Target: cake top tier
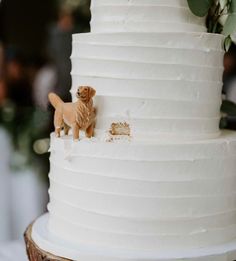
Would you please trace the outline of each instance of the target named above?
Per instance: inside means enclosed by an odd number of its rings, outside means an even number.
[[[91,32],[98,32],[96,33],[105,32],[202,32],[206,31],[205,22],[205,18],[200,18],[192,14],[188,6],[187,0],[92,0],[91,5],[92,20],[91,21]]]

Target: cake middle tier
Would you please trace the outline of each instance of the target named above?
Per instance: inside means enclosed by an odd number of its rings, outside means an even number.
[[[106,33],[101,34],[88,33],[73,36],[72,63],[72,93],[74,100],[77,87],[81,85],[91,85],[98,91],[95,100],[95,104],[98,108],[97,122],[96,126],[97,134],[108,131],[112,123],[125,122],[130,125],[131,134],[134,139],[153,138],[157,139],[166,136],[176,138],[202,139],[216,137],[219,133],[219,118],[220,112],[223,65],[222,35],[218,35],[203,33]]]

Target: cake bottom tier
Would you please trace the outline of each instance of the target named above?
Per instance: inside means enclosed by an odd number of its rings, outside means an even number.
[[[101,248],[93,248],[89,246],[80,245],[79,247],[75,245],[71,244],[64,240],[52,235],[48,230],[48,221],[49,215],[47,214],[39,218],[33,225],[29,227],[25,235],[26,245],[29,258],[30,261],[40,261],[44,260],[55,261],[125,261],[197,261],[232,261],[236,260],[236,239],[226,244],[219,245],[212,247],[192,250],[157,252],[127,251],[118,251],[113,249]]]
[[[78,142],[73,142],[70,136],[58,139],[52,135],[51,139],[50,202],[48,206],[49,213],[48,230],[51,236],[62,239],[70,245],[78,249],[83,246],[108,252],[120,253],[124,252],[133,253],[139,257],[143,257],[145,261],[149,260],[148,256],[161,256],[166,253],[195,251],[201,253],[201,248],[210,248],[236,240],[236,134],[231,132],[223,132],[219,138],[201,141],[132,142],[132,138],[125,140],[112,140],[108,142],[95,139],[83,139]]]

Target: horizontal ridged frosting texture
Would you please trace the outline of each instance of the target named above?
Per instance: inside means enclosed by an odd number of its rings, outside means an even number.
[[[132,142],[108,143],[95,139],[89,140],[85,139],[77,143],[73,143],[70,137],[58,139],[53,136],[51,144],[50,203],[48,207],[50,214],[49,228],[51,233],[74,244],[93,245],[110,248],[143,251],[157,251],[204,247],[227,242],[235,238],[236,228],[236,179],[235,175],[236,161],[236,135],[225,132],[220,138],[205,141],[167,142]]]
[[[120,252],[127,251],[138,258],[131,259],[137,261],[141,256],[145,261],[156,260],[147,256],[174,251],[197,250],[229,242],[236,238],[236,134],[224,131],[220,136],[219,127],[223,65],[223,54],[222,46],[223,36],[205,33],[205,18],[198,18],[191,13],[186,0],[92,0],[91,33],[73,35],[72,52],[72,85],[71,92],[74,101],[78,86],[85,85],[93,86],[98,91],[94,100],[97,111],[95,138],[72,142],[71,136],[58,139],[52,134],[51,138],[49,219],[48,230],[53,237],[61,239],[78,249],[82,246],[97,250],[101,254],[112,253],[112,260],[128,261],[130,258],[120,258]],[[130,125],[131,137],[119,140],[107,139],[111,123],[126,122]],[[78,260],[88,260],[82,258],[78,255]]]
[[[215,138],[219,133],[219,126],[223,65],[222,36],[202,33],[96,33],[73,35],[73,49],[71,57],[72,65],[72,92],[73,98],[79,85],[92,85],[97,91],[94,104],[97,108],[97,121],[96,128],[98,132],[107,132],[113,122],[126,122],[130,125],[132,137],[136,139],[148,138],[153,139],[161,139],[167,136],[171,138],[181,137],[187,139],[196,139]]]
[[[205,18],[200,18],[192,14],[189,8],[186,0],[92,0],[91,5],[91,11],[92,15],[91,24],[91,32],[158,32],[171,32],[175,31],[180,32],[202,32],[206,31],[205,22]]]

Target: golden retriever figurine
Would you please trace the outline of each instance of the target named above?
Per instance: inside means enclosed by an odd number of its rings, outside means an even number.
[[[72,128],[73,137],[74,141],[79,139],[79,131],[82,130],[86,132],[86,137],[90,138],[94,135],[95,115],[96,117],[95,109],[93,106],[93,98],[97,92],[91,87],[87,86],[82,86],[78,88],[77,95],[78,101],[73,103],[65,103],[61,100],[59,96],[54,93],[49,93],[48,97],[50,102],[55,109],[54,120],[54,124],[56,136],[60,138],[60,131],[64,126],[64,131],[65,135],[68,135],[69,129]]]

